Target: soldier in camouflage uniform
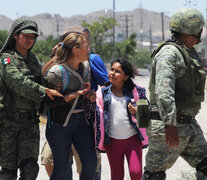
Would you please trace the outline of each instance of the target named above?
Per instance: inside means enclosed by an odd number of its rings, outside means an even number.
[[[41,85],[41,67],[38,60],[30,51],[34,44],[38,35],[38,28],[36,23],[29,19],[18,18],[13,24],[7,39],[4,45],[0,51],[0,164],[1,168],[0,175],[0,180],[17,180],[17,169],[20,168],[20,180],[35,180],[39,171],[39,167],[37,163],[39,151],[39,120],[37,114],[40,103],[47,94],[52,100],[55,96],[63,96],[58,91],[46,88]]]
[[[150,111],[151,118],[148,129],[149,141],[149,149],[146,156],[146,165],[142,180],[162,180],[166,179],[165,171],[173,165],[179,156],[185,159],[190,166],[196,168],[196,176],[198,180],[207,180],[207,143],[204,137],[201,129],[195,118],[201,106],[201,102],[204,101],[205,72],[200,64],[200,60],[193,46],[199,43],[204,24],[204,17],[198,10],[191,8],[183,8],[185,9],[178,10],[172,17],[170,21],[170,28],[172,36],[172,39],[160,44],[156,50],[152,54],[153,59],[152,64],[152,68],[149,87],[150,93],[151,113]]]

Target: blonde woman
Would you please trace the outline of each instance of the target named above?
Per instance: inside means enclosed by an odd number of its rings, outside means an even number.
[[[97,161],[95,148],[94,147],[94,133],[92,123],[86,119],[85,110],[85,102],[95,102],[96,98],[94,91],[90,91],[90,67],[88,61],[89,48],[86,37],[80,33],[70,33],[58,47],[56,53],[56,64],[49,70],[47,74],[48,86],[56,89],[64,95],[64,98],[55,98],[53,102],[48,99],[49,110],[48,113],[48,120],[46,130],[46,136],[52,151],[54,163],[54,168],[50,180],[63,180],[68,168],[68,163],[70,156],[71,144],[73,143],[80,157],[82,164],[82,170],[80,176],[80,180],[92,180],[95,174]]]

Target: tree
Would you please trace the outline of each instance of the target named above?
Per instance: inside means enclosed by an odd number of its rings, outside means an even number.
[[[136,34],[131,34],[127,39],[121,42],[117,42],[115,48],[115,53],[114,53],[116,58],[122,58],[126,60],[129,60],[129,58],[135,56],[136,52]]]
[[[53,38],[54,37],[50,35],[50,36],[47,37],[46,40],[38,40],[35,44],[35,45],[32,50],[34,54],[38,57],[41,62],[48,62],[46,61],[50,60],[50,55],[52,52],[53,47],[58,43],[58,40]]]
[[[137,51],[134,56],[130,56],[129,59],[130,62],[134,65],[139,68],[148,68],[151,63],[151,52],[150,54],[149,50],[144,49],[141,51]]]
[[[92,50],[94,48],[96,53],[100,55],[104,61],[110,58],[111,58],[112,54],[112,31],[113,25],[117,25],[115,20],[111,18],[99,17],[98,21],[96,21],[91,24],[87,23],[86,21],[82,21],[82,25],[83,27],[87,27],[90,30],[91,34],[91,46]]]
[[[0,49],[1,49],[5,42],[7,38],[8,34],[9,33],[5,30],[0,30]]]

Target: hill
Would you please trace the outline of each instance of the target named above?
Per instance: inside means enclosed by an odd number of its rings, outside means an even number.
[[[117,22],[120,25],[115,28],[116,40],[118,40],[125,37],[128,31],[128,35],[132,33],[137,33],[138,39],[142,39],[144,41],[149,41],[150,33],[150,27],[151,25],[152,35],[153,41],[160,41],[162,37],[162,26],[161,13],[150,11],[143,9],[138,8],[131,11],[117,11],[115,15]],[[56,37],[64,33],[64,29],[69,26],[74,26],[81,25],[81,22],[84,20],[89,23],[91,23],[96,20],[101,16],[108,17],[112,17],[112,11],[101,10],[84,15],[77,15],[69,17],[62,17],[57,14],[53,15],[46,13],[42,14],[38,14],[30,18],[34,19],[38,24],[39,28],[40,38],[43,38],[49,35]],[[0,29],[9,30],[13,21],[4,15],[0,15]],[[169,28],[168,26],[169,22],[169,18],[166,14],[163,17],[163,22],[165,33],[165,37],[169,37]]]

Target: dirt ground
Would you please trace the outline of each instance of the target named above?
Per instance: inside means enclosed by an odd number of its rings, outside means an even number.
[[[167,170],[167,180],[194,180],[194,178],[192,174],[194,173],[194,169],[189,166],[182,158],[179,158],[176,162],[171,169]],[[207,101],[205,100],[206,101],[202,103],[202,107],[199,114],[198,114],[196,118],[202,129],[206,138],[207,138],[207,128],[206,124],[207,106]],[[110,170],[106,154],[103,153],[101,157],[102,157],[102,169],[101,176],[102,180],[110,180]],[[135,83],[144,86],[147,90],[147,96],[149,97],[148,91],[148,87],[149,77],[147,76],[140,76],[135,78]],[[40,165],[40,171],[37,180],[45,180],[49,179],[44,168],[44,166]],[[45,139],[44,133],[45,129],[45,125],[41,125],[41,140],[40,145],[42,149]],[[79,178],[78,173],[77,175],[76,170],[75,163],[73,163],[73,178],[74,180],[78,180]],[[124,180],[130,180],[127,164],[125,162],[125,176]],[[143,150],[143,168],[145,164],[145,155],[148,149],[144,149],[146,150]],[[147,73],[146,71],[145,74]]]

